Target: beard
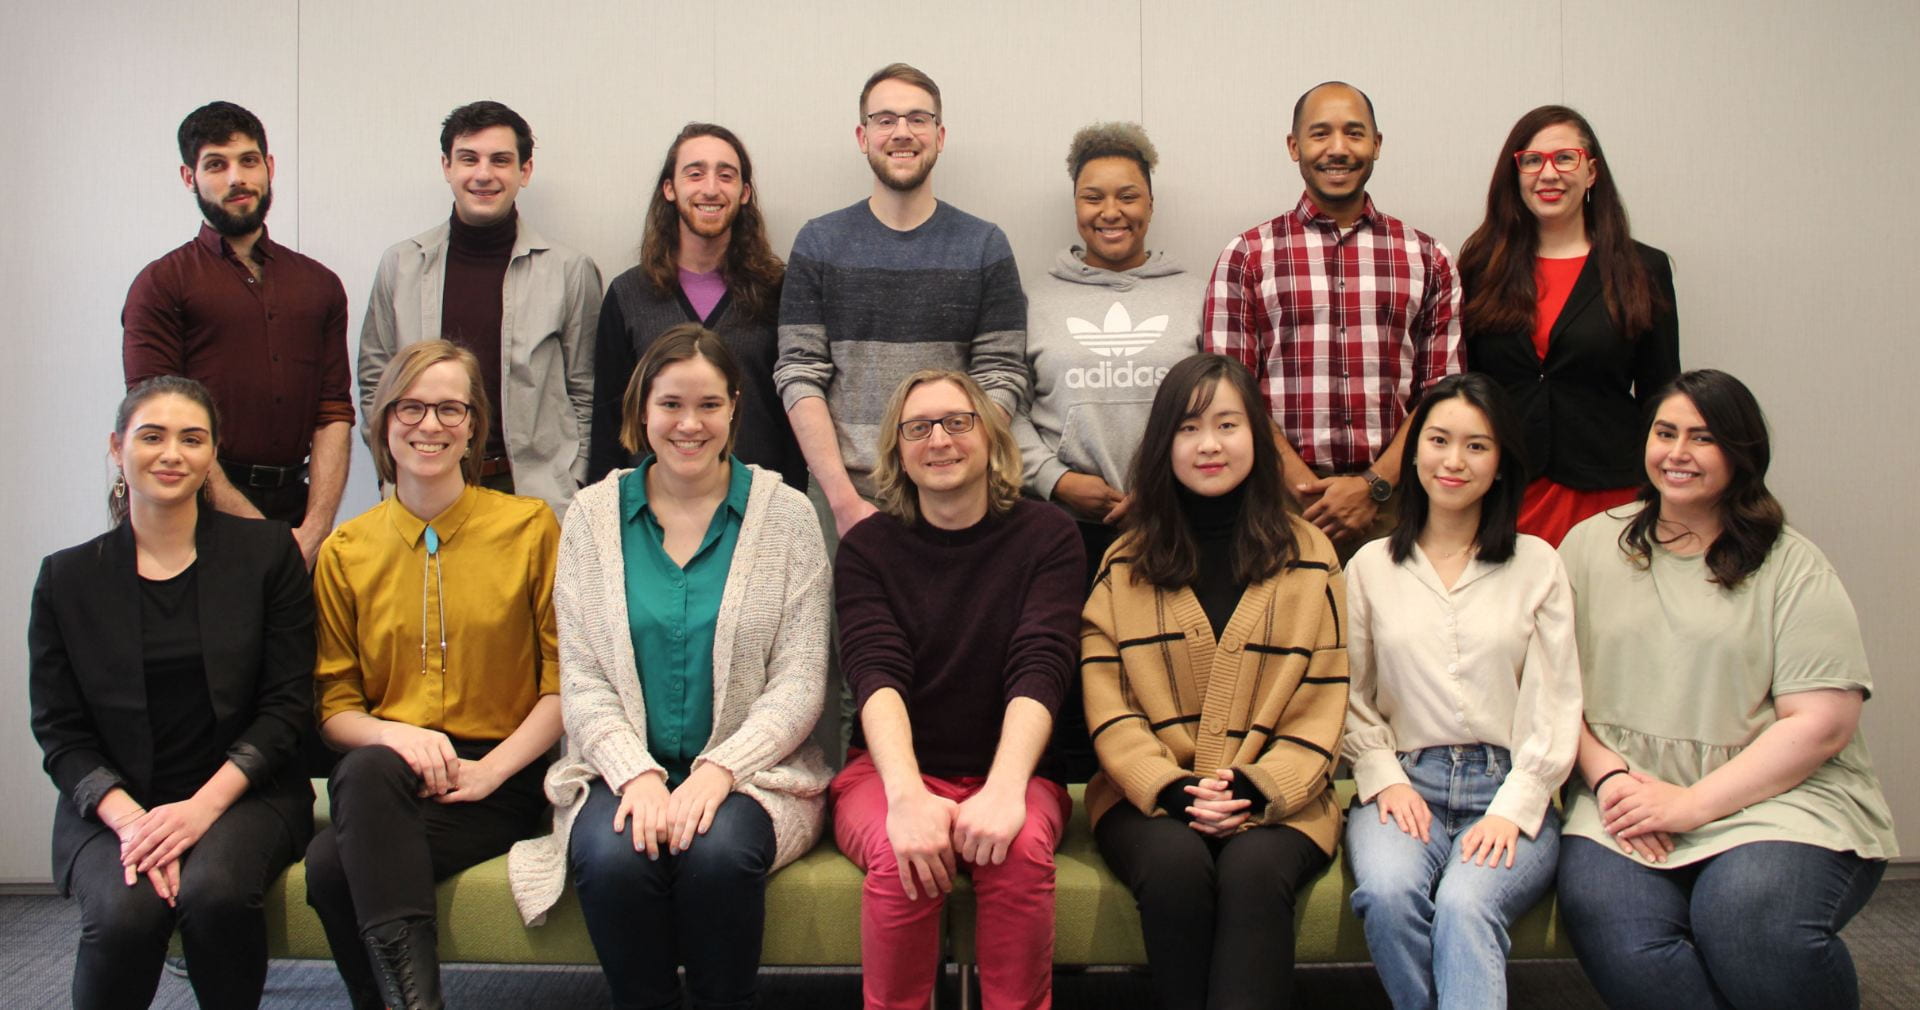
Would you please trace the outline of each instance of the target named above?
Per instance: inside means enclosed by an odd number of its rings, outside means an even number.
[[[689,202],[685,204],[676,203],[676,209],[683,227],[689,232],[704,239],[717,238],[730,232],[740,211],[740,205],[736,203],[732,204],[729,210],[716,225],[710,226],[701,221],[698,214]]]
[[[261,228],[272,201],[271,185],[260,191],[257,204],[251,212],[241,215],[232,214],[221,205],[205,199],[196,188],[195,197],[204,218],[217,232],[226,237],[233,238],[247,235]]]
[[[894,175],[891,170],[891,163],[885,150],[868,153],[868,159],[870,167],[877,179],[886,187],[896,192],[911,192],[922,186],[927,180],[937,161],[938,152],[930,145],[923,148],[919,168],[913,175],[904,178]]]

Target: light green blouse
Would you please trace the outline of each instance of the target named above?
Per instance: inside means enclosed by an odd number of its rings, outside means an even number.
[[[1830,687],[1871,692],[1871,681],[1855,612],[1834,570],[1820,551],[1790,527],[1784,530],[1761,568],[1731,592],[1712,582],[1703,556],[1680,556],[1656,547],[1649,568],[1638,567],[1619,549],[1618,536],[1638,507],[1629,505],[1587,520],[1570,532],[1560,549],[1573,588],[1586,720],[1597,738],[1640,770],[1681,786],[1691,785],[1730,760],[1776,720],[1774,697]],[[1878,782],[1861,731],[1846,746],[1799,785],[1681,836],[1664,867],[1686,865],[1753,841],[1792,841],[1880,860],[1898,855],[1890,811]],[[1613,845],[1601,826],[1597,801],[1580,776],[1574,775],[1564,833]]]

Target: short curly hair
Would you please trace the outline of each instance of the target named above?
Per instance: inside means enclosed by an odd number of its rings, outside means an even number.
[[[1141,125],[1132,122],[1112,121],[1091,124],[1079,130],[1072,139],[1066,161],[1070,178],[1076,181],[1087,163],[1100,158],[1119,157],[1134,161],[1140,168],[1150,191],[1152,187],[1152,173],[1158,162],[1157,150]]]

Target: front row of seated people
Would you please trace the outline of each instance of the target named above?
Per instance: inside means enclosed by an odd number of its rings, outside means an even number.
[[[82,908],[74,1006],[146,1006],[176,928],[203,1007],[257,1006],[266,974],[263,892],[304,851],[309,894],[355,1008],[441,1006],[433,883],[504,851],[522,916],[536,924],[572,880],[617,1006],[680,1006],[724,1007],[754,1004],[767,876],[816,844],[831,798],[835,841],[866,873],[860,929],[868,1007],[924,1007],[937,974],[939,905],[962,872],[975,882],[982,996],[988,1008],[1049,1006],[1055,852],[1071,809],[1048,746],[1060,706],[1083,703],[1101,768],[1085,792],[1100,852],[1137,898],[1156,1002],[1168,1008],[1287,1004],[1296,892],[1330,862],[1342,830],[1332,777],[1350,761],[1359,793],[1344,819],[1358,912],[1385,988],[1399,1007],[1502,1005],[1509,927],[1553,886],[1582,966],[1610,1006],[1858,1006],[1858,983],[1839,929],[1863,906],[1898,847],[1857,723],[1871,686],[1854,612],[1832,569],[1767,492],[1768,432],[1752,394],[1724,372],[1685,372],[1652,401],[1638,501],[1581,523],[1558,552],[1514,529],[1528,471],[1500,388],[1477,374],[1443,379],[1417,405],[1397,527],[1342,567],[1323,532],[1285,509],[1275,442],[1250,374],[1230,358],[1196,354],[1169,369],[1131,467],[1125,526],[1086,594],[1082,538],[1062,510],[1019,496],[1020,456],[1002,411],[964,374],[921,371],[894,393],[880,434],[877,515],[851,529],[830,566],[813,508],[775,475],[732,457],[741,375],[723,342],[688,324],[649,348],[625,396],[622,442],[648,459],[579,493],[563,533],[544,504],[480,488],[474,454],[489,416],[472,355],[440,340],[403,349],[377,390],[376,462],[395,494],[327,539],[310,586],[285,527],[219,514],[201,500],[221,432],[200,385],[163,376],[129,392],[112,432],[114,529],[42,563],[29,630],[33,727],[57,788],[54,879]],[[823,708],[829,607],[838,604],[842,662],[860,712],[852,752],[837,776],[808,737]],[[332,826],[315,837],[298,748],[313,706],[341,759],[331,779]]]

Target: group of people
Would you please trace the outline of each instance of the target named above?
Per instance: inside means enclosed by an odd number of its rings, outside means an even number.
[[[618,1006],[681,1006],[718,1007],[753,1005],[769,875],[831,833],[865,875],[860,930],[867,1006],[925,1007],[936,979],[941,901],[964,872],[978,895],[980,990],[990,1009],[1050,1005],[1054,868],[1078,780],[1105,860],[1137,897],[1156,1002],[1168,1008],[1285,1005],[1291,985],[1294,895],[1346,842],[1369,949],[1397,1007],[1502,1004],[1508,927],[1554,885],[1581,964],[1612,1006],[1858,1005],[1841,926],[1866,902],[1897,845],[1857,724],[1870,683],[1856,619],[1835,574],[1767,492],[1768,431],[1751,392],[1721,371],[1682,372],[1668,259],[1634,240],[1592,125],[1561,105],[1524,115],[1498,152],[1484,220],[1459,255],[1375,208],[1365,189],[1382,141],[1369,98],[1338,82],[1302,94],[1287,139],[1306,186],[1296,207],[1229,242],[1208,280],[1148,248],[1157,153],[1139,126],[1097,123],[1074,136],[1067,159],[1080,241],[1024,287],[1002,231],[933,197],[930,177],[946,137],[938,85],[899,63],[865,82],[854,137],[876,176],[870,197],[807,223],[784,262],[769,249],[744,144],[723,126],[690,124],[669,147],[648,211],[639,262],[604,291],[592,262],[534,234],[513,207],[532,174],[532,132],[498,102],[462,106],[442,126],[452,217],[381,258],[359,345],[359,412],[385,500],[335,529],[351,424],[343,289],[327,269],[266,238],[273,166],[258,119],[226,102],[197,109],[180,127],[181,174],[207,219],[200,236],[141,272],[124,311],[127,393],[112,432],[114,529],[43,563],[29,627],[33,725],[57,788],[54,879],[82,905],[75,1006],[145,1006],[176,927],[203,1006],[255,1006],[266,976],[262,893],[297,858],[353,1007],[441,1006],[434,882],[505,852],[519,912],[533,928],[572,883]],[[312,830],[314,763],[329,764],[330,826]],[[1357,794],[1343,813],[1333,783],[1346,764]]]

